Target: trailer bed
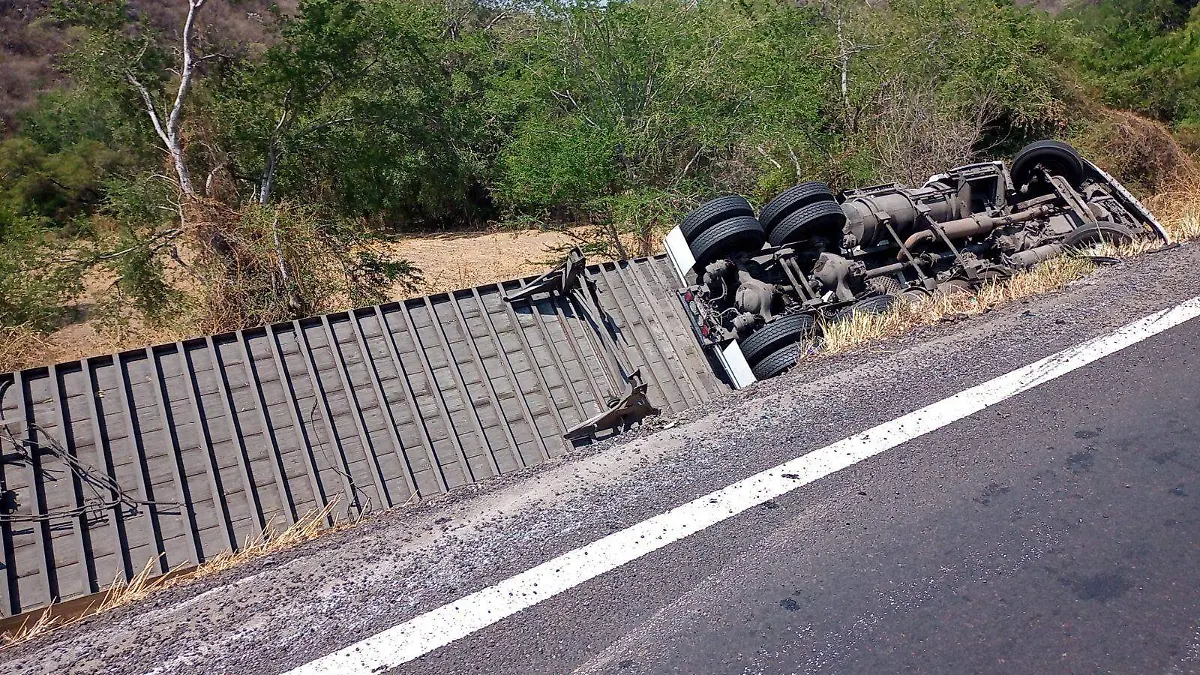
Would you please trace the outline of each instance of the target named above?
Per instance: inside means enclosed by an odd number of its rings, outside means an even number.
[[[528,279],[485,286],[0,375],[0,483],[6,513],[0,514],[0,616],[6,617],[103,591],[117,579],[128,579],[153,560],[154,575],[206,561],[270,527],[280,528],[333,502],[342,516],[391,507],[547,461],[577,445],[561,437],[567,429],[599,412],[620,384],[606,366],[595,331],[565,298],[543,294],[511,304],[502,299]],[[699,345],[674,292],[681,280],[664,255],[590,266],[601,307],[616,327],[626,358],[640,369],[652,405],[674,414],[728,389]]]

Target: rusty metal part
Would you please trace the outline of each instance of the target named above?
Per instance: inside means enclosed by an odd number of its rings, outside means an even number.
[[[526,299],[537,294],[544,293],[565,295],[579,287],[581,278],[587,274],[585,256],[580,248],[574,247],[568,253],[564,262],[560,267],[543,274],[514,292],[503,294],[503,300],[511,304],[519,300]],[[590,282],[590,276],[586,279]]]
[[[1039,263],[1057,256],[1063,252],[1064,248],[1061,243],[1053,243],[1040,246],[1018,252],[1008,256],[1008,261],[1013,265],[1019,268],[1026,268],[1031,267]]]
[[[991,216],[980,214],[940,223],[930,222],[928,229],[913,233],[904,242],[904,246],[911,249],[920,243],[934,241],[940,236],[953,240],[986,234],[999,227],[1025,222],[1053,215],[1057,210],[1049,206],[1039,206],[1027,210],[1001,216]],[[904,259],[902,253],[897,256],[898,261]]]
[[[657,415],[660,411],[651,404],[647,396],[647,385],[643,383],[634,385],[635,381],[640,382],[640,373],[636,370],[629,379],[625,392],[619,397],[607,400],[607,409],[568,430],[564,435],[565,440],[584,440],[604,431],[620,428],[627,429],[633,424],[648,416]]]
[[[621,426],[627,427],[647,415],[656,414],[660,411],[651,405],[646,397],[647,390],[639,369],[633,365],[618,341],[615,323],[609,315],[599,307],[594,278],[587,270],[583,251],[577,247],[571,250],[561,267],[542,275],[516,292],[505,295],[503,299],[508,303],[542,294],[564,298],[587,320],[593,329],[610,367],[609,376],[620,381],[622,389],[610,393],[606,400],[607,407],[592,417],[564,430],[563,437],[569,440],[581,440]],[[751,289],[754,280],[748,278],[747,290]],[[763,307],[755,305],[756,311],[764,311]],[[769,296],[765,310],[769,312]]]

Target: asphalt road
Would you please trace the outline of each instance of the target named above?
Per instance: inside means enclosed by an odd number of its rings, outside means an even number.
[[[690,536],[394,670],[405,673],[1041,673],[1200,673],[1200,500],[1196,365],[1200,326],[1197,319]],[[175,589],[0,654],[0,673],[219,673],[261,675],[285,672],[673,507],[1200,294],[1200,250],[1188,247],[1112,268],[1062,292],[961,322],[929,328],[877,349],[815,362],[617,442],[586,449],[560,462],[374,518],[289,553],[259,560],[215,578]]]
[[[1084,368],[826,480],[850,498],[829,506],[800,490],[773,502],[770,515],[750,512],[679,547],[670,547],[436,653],[403,672],[606,673],[1200,673],[1200,378],[1200,324],[1192,322]],[[675,570],[686,569],[699,583],[674,584]]]

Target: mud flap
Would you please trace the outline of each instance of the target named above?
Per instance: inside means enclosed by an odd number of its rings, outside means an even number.
[[[714,350],[735,388],[739,389],[744,388],[756,382],[757,380],[737,341],[733,341],[719,351]]]
[[[664,241],[664,245],[667,255],[681,282],[684,286],[688,286],[687,274],[695,265],[695,258],[688,245],[680,227],[676,226],[667,236]]]

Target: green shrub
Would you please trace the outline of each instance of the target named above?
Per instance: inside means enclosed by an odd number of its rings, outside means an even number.
[[[8,327],[25,326],[37,331],[50,331],[59,324],[66,312],[64,305],[82,290],[79,265],[67,257],[68,251],[50,230],[33,218],[19,216],[8,210],[0,209],[0,326]]]

